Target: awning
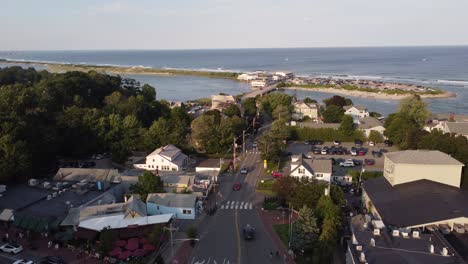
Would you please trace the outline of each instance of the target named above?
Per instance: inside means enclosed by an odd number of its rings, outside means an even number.
[[[13,210],[9,209],[3,209],[3,210],[0,214],[0,221],[12,221],[13,219]]]

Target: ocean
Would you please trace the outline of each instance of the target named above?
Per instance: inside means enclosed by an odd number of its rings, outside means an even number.
[[[246,71],[263,70],[271,71],[280,70],[292,71],[299,75],[320,76],[355,77],[356,78],[419,84],[441,88],[456,93],[458,97],[452,98],[427,100],[431,111],[437,113],[451,113],[468,114],[468,46],[456,46],[452,47],[377,47],[355,48],[301,48],[279,49],[243,49],[221,50],[139,50],[103,51],[0,51],[0,58],[18,60],[107,65],[136,66],[148,67],[242,72]],[[227,80],[188,76],[166,77],[133,75],[131,77],[156,87],[159,99],[176,100],[187,100],[210,96],[219,92],[237,94],[251,89],[247,84]],[[395,111],[399,101],[388,101],[354,97],[350,97],[355,103],[367,105],[369,110],[387,114]],[[331,96],[330,94],[308,91],[285,91],[300,98],[309,97],[319,100]]]

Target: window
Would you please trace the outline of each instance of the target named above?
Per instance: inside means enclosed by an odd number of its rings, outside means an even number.
[[[305,174],[305,169],[303,168],[299,168],[298,171],[299,174]]]
[[[166,171],[170,170],[170,167],[168,166],[163,165],[162,167],[161,165],[161,170],[165,170]]]
[[[184,208],[183,213],[184,214],[190,215],[192,210],[185,210]]]
[[[316,177],[321,177],[319,178],[323,177],[323,174],[316,174]]]
[[[159,169],[159,167],[160,166],[156,165],[156,169]]]
[[[153,159],[153,162],[155,162],[155,159]]]
[[[178,170],[174,167],[173,166],[172,171],[176,171]]]
[[[158,211],[160,208],[158,204],[157,209]]]

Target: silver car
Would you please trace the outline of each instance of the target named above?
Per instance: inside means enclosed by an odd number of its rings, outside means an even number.
[[[23,247],[21,245],[14,243],[8,243],[1,246],[0,247],[0,251],[5,252],[3,253],[17,254],[23,251]]]

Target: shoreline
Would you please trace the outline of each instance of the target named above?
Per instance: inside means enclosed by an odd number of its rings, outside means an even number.
[[[359,91],[352,91],[344,89],[334,88],[325,88],[327,87],[319,88],[308,88],[292,86],[290,87],[282,87],[276,89],[295,90],[299,90],[315,92],[320,92],[334,94],[357,97],[369,99],[378,99],[397,100],[401,100],[405,98],[409,97],[413,95],[413,93],[403,94],[393,94],[378,93]],[[456,97],[456,94],[448,91],[444,91],[439,94],[419,94],[420,97],[426,99],[439,99]]]

